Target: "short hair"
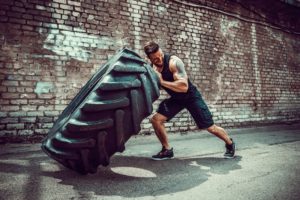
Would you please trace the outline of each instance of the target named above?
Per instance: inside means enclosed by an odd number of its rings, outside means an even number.
[[[152,41],[149,42],[148,41],[144,47],[144,51],[146,54],[148,56],[153,53],[154,53],[159,50],[159,45],[156,43]]]

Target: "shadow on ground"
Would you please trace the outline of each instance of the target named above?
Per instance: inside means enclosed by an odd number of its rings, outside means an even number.
[[[153,196],[174,193],[187,190],[197,186],[207,181],[210,176],[214,174],[226,174],[231,171],[241,169],[241,167],[238,163],[243,158],[239,156],[234,159],[228,159],[213,157],[175,158],[176,159],[165,161],[154,161],[148,158],[142,157],[130,157],[117,155],[112,157],[111,164],[107,167],[99,167],[97,173],[84,176],[63,167],[39,151],[34,152],[17,154],[14,158],[15,163],[4,157],[13,157],[10,155],[2,155],[0,158],[0,173],[3,178],[10,174],[25,174],[29,175],[29,182],[21,182],[15,183],[23,185],[28,194],[28,198],[36,195],[37,199],[41,189],[46,186],[40,186],[42,177],[50,177],[60,180],[53,180],[53,184],[58,183],[62,185],[72,186],[78,193],[93,192],[97,195],[108,195],[106,196],[116,195],[124,197],[141,197],[150,195]],[[27,161],[28,165],[18,164],[18,159]],[[42,165],[47,167],[46,171]]]

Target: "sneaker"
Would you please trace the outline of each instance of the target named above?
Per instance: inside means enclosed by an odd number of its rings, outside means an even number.
[[[169,150],[164,147],[163,147],[161,151],[155,155],[152,156],[152,159],[155,160],[163,160],[170,159],[174,158],[173,148],[169,149]]]
[[[234,141],[230,138],[232,142],[232,144],[230,145],[226,144],[225,147],[226,147],[226,151],[224,155],[225,158],[234,158],[235,154],[235,145]]]

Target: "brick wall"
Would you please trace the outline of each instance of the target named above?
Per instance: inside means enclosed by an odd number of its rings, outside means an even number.
[[[177,55],[184,61],[190,78],[200,90],[212,111],[216,123],[226,127],[251,126],[256,125],[300,121],[300,23],[299,8],[279,1],[272,4],[273,11],[269,9],[270,5],[256,1],[252,4],[242,4],[238,1],[213,0],[187,1],[165,0],[98,0],[0,0],[0,42],[1,46],[0,59],[0,90],[1,94],[0,107],[0,138],[12,140],[16,138],[29,138],[38,140],[45,135],[57,117],[79,90],[102,64],[119,49],[125,46],[131,48],[143,56],[142,46],[147,40],[155,40],[160,43],[163,50]],[[170,132],[192,130],[196,127],[190,115],[185,110],[165,125]],[[142,125],[142,133],[154,133],[147,118]],[[162,92],[161,99],[167,97],[166,93]],[[155,103],[156,108],[160,100]]]

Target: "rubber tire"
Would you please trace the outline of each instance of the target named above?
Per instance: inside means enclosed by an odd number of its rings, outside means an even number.
[[[101,67],[98,72],[94,75],[80,91],[65,109],[56,121],[46,137],[42,142],[42,148],[45,153],[66,167],[76,171],[82,174],[95,173],[99,165],[107,166],[110,161],[110,157],[115,153],[124,151],[126,142],[133,134],[138,134],[141,129],[140,125],[142,120],[151,114],[153,109],[152,104],[159,96],[159,85],[158,78],[153,70],[139,55],[132,51],[125,48],[120,51]]]

